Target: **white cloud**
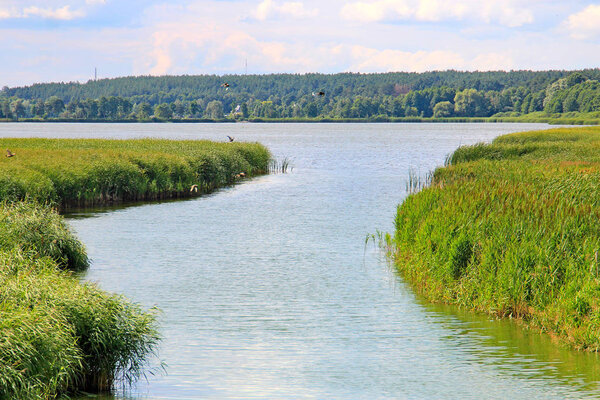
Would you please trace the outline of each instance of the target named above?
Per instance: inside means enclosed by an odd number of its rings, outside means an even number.
[[[365,22],[390,21],[397,20],[411,20],[429,22],[434,22],[446,20],[461,20],[468,19],[479,20],[489,23],[493,22],[510,27],[517,27],[534,22],[533,12],[527,8],[525,0],[457,0],[453,1],[441,0],[371,0],[347,3],[342,8],[340,13],[343,19]]]
[[[80,17],[84,16],[86,14],[81,10],[71,10],[69,5],[63,7],[54,9],[50,8],[42,8],[35,6],[27,7],[23,9],[22,16],[23,18],[27,18],[33,16],[40,17],[48,19],[67,20],[71,20]]]
[[[600,5],[591,5],[577,13],[570,15],[563,25],[570,33],[571,37],[581,40],[584,39],[589,39],[600,35]]]
[[[18,2],[10,0],[0,0],[0,5],[4,5],[0,9],[0,19],[19,18],[26,18],[37,17],[45,19],[70,20],[85,16],[86,14],[83,8],[72,9],[70,4],[65,5],[63,0],[62,4],[54,6],[51,4],[59,2],[53,1],[42,2],[38,1]],[[89,2],[97,2],[105,0],[86,0]],[[82,1],[77,2],[81,3]]]
[[[3,19],[14,18],[19,15],[19,13],[18,15],[14,9],[2,8],[0,8],[0,19]]]
[[[273,0],[263,0],[257,7],[253,15],[259,20],[263,21],[271,18],[278,17],[303,18],[318,16],[318,9],[306,9],[303,2],[287,2],[279,3]]]
[[[275,41],[261,41],[241,30],[235,30],[230,27],[216,24],[181,23],[174,25],[164,25],[154,32],[152,45],[151,58],[147,60],[146,67],[152,75],[198,72],[211,72],[215,70],[219,72],[229,71],[242,72],[243,61],[247,59],[252,68],[259,68],[263,70],[277,70],[281,71],[302,68],[303,64],[310,65],[314,60],[306,61],[289,45],[283,42]]]

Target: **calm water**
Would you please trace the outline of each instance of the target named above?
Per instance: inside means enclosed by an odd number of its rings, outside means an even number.
[[[224,141],[228,133],[240,141],[261,141],[278,157],[292,158],[293,172],[256,178],[198,199],[89,211],[72,215],[69,222],[87,247],[94,263],[84,279],[97,282],[104,289],[124,294],[147,307],[157,305],[161,310],[163,340],[159,358],[167,364],[166,373],[152,376],[118,398],[145,399],[553,399],[600,397],[600,361],[597,356],[562,350],[545,337],[524,330],[507,321],[494,321],[449,307],[432,306],[420,301],[388,267],[371,244],[365,252],[365,236],[378,230],[391,231],[396,206],[405,196],[405,186],[410,168],[423,174],[440,164],[458,145],[486,141],[504,133],[547,127],[533,124],[258,124],[217,125],[151,124],[38,124],[0,125],[1,136],[206,138]]]

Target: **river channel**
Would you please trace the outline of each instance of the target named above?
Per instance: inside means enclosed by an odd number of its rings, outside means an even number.
[[[485,142],[505,133],[550,127],[540,124],[235,124],[0,124],[0,136],[137,138],[154,137],[226,141],[229,134],[237,141],[257,141],[266,145],[277,159],[291,159],[292,171],[255,178],[195,199],[82,210],[68,215],[68,222],[86,246],[93,263],[83,278],[109,291],[120,293],[148,308],[159,307],[163,340],[154,367],[163,362],[165,369],[116,394],[115,399],[575,399],[600,397],[600,358],[563,349],[546,337],[524,329],[512,323],[424,302],[390,268],[372,243],[365,246],[365,237],[378,231],[392,232],[396,207],[405,197],[409,170],[423,176],[444,162],[446,156],[461,145]]]

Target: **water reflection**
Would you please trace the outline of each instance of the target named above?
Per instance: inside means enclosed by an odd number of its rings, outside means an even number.
[[[388,270],[371,248],[364,253],[364,237],[377,229],[391,231],[396,205],[404,198],[408,170],[430,171],[459,145],[489,140],[501,134],[540,126],[498,124],[436,125],[369,124],[201,125],[93,125],[94,134],[121,137],[221,138],[233,132],[236,140],[261,141],[278,156],[294,157],[294,173],[260,177],[197,199],[92,210],[88,213],[75,210],[70,223],[88,248],[93,264],[85,277],[108,290],[124,294],[147,307],[160,306],[163,340],[160,357],[167,363],[167,375],[152,376],[116,397],[120,399],[326,398],[379,399],[557,399],[593,397],[597,392],[597,358],[558,348],[545,338],[504,321],[495,321],[448,307],[433,306],[422,302]],[[46,135],[89,136],[90,125],[34,126],[38,130],[47,129]]]
[[[435,319],[447,329],[457,332],[459,334],[442,337],[454,346],[459,346],[472,356],[472,361],[482,365],[490,366],[504,374],[527,379],[545,381],[549,383],[570,386],[578,393],[598,393],[600,378],[600,361],[598,353],[586,353],[573,351],[558,343],[549,336],[527,328],[514,321],[494,318],[486,315],[469,312],[453,306],[422,303],[424,308],[429,312],[435,313]]]

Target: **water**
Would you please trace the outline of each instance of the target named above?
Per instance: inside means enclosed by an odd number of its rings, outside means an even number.
[[[261,141],[278,157],[292,159],[293,172],[256,178],[198,199],[84,211],[70,216],[69,222],[87,247],[94,263],[85,277],[107,290],[122,293],[147,307],[156,305],[162,310],[161,323],[164,339],[159,353],[168,373],[151,376],[117,398],[134,399],[509,399],[600,398],[600,361],[596,356],[562,349],[545,337],[523,329],[508,321],[496,321],[449,307],[433,306],[421,301],[387,266],[371,243],[365,250],[365,237],[377,230],[392,231],[396,205],[404,198],[410,168],[423,175],[440,164],[458,145],[490,140],[504,133],[548,127],[534,124],[159,124],[0,124],[0,136],[208,138],[225,142],[227,133],[240,141]]]

